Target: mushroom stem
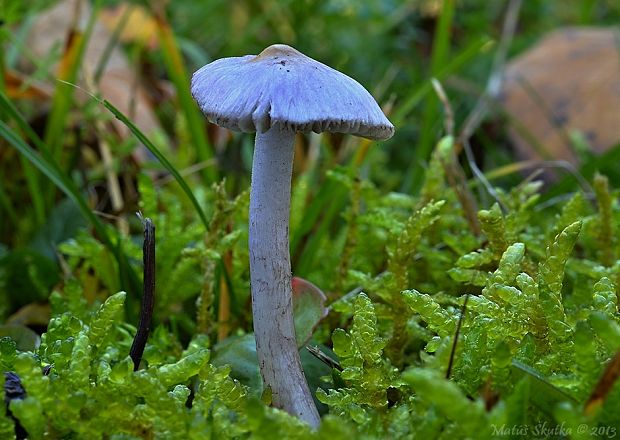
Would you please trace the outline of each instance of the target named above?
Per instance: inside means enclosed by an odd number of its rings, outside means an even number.
[[[271,387],[273,405],[298,417],[314,427],[319,425],[320,419],[302,369],[299,353],[296,343],[293,315],[289,237],[290,198],[295,132],[275,126],[263,133],[257,133],[253,161],[250,200],[249,243],[250,269],[254,326],[259,364],[265,387]]]

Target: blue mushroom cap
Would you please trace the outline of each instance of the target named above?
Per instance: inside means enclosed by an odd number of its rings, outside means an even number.
[[[383,113],[378,104],[366,89],[355,80],[317,61],[286,45],[274,45],[265,49],[261,54],[219,59],[206,65],[193,74],[190,91],[206,117],[215,124],[233,130],[247,132],[264,132],[275,126],[302,132],[334,132],[351,134],[375,140],[388,139],[394,134],[394,127]]]

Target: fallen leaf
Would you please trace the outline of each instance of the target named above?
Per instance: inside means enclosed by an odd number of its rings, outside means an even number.
[[[258,397],[261,393],[263,389],[262,379],[260,373],[256,348],[255,338],[253,332],[242,336],[232,336],[220,342],[214,347],[212,361],[212,365],[219,366],[229,365],[231,368],[231,376],[245,385]]]
[[[18,350],[23,351],[34,351],[40,345],[40,338],[38,334],[29,328],[23,325],[0,325],[0,338],[5,337],[10,337],[15,343]]]
[[[298,277],[293,277],[292,283],[293,295],[293,303],[295,326],[297,344],[299,348],[303,347],[312,336],[314,330],[318,324],[327,314],[329,310],[325,307],[326,295],[317,287],[308,281]]]
[[[140,85],[138,74],[130,64],[120,47],[114,47],[111,51],[107,52],[112,36],[101,20],[96,20],[83,56],[80,86],[91,90],[96,70],[104,56],[105,58],[100,79],[96,86],[102,97],[110,102],[130,118],[147,135],[161,128],[145,91]],[[58,47],[64,47],[67,36],[72,35],[75,31],[84,29],[90,16],[93,12],[89,2],[82,0],[60,0],[52,7],[44,11],[36,17],[27,40],[28,48],[36,58],[45,59],[51,51]],[[120,121],[113,119],[112,123],[120,136],[127,138],[130,134],[128,128]],[[75,97],[78,102],[86,102],[90,97],[83,93],[76,93]],[[142,159],[148,155],[141,149],[137,158]],[[56,72],[59,65],[53,67],[52,77],[57,77]]]
[[[510,136],[519,156],[525,159],[563,159],[576,164],[577,159],[570,142],[571,133],[579,131],[594,153],[603,153],[620,141],[620,58],[618,50],[618,34],[614,29],[593,28],[565,28],[550,33],[533,47],[509,63],[505,69],[503,89],[500,99],[508,113],[518,125],[511,128]],[[521,129],[525,129],[530,136],[525,136]]]
[[[47,85],[33,80],[19,72],[9,69],[4,71],[4,81],[8,97],[12,99],[18,99],[41,100],[45,101],[50,99],[53,93],[52,88]]]
[[[31,326],[39,326],[43,328],[46,328],[51,317],[51,306],[47,303],[43,303],[33,302],[22,307],[14,313],[7,319],[6,323],[10,325]]]
[[[257,357],[255,340],[253,332],[242,336],[232,336],[214,345],[211,363],[216,366],[229,365],[231,369],[230,376],[249,388],[249,393],[258,398],[267,398],[270,402],[270,390],[264,390]],[[322,388],[327,392],[327,384],[321,379],[334,371],[312,355],[306,350],[301,350],[300,357],[304,373],[310,389]],[[323,345],[316,348],[332,358],[337,358],[332,350]],[[327,406],[323,404],[313,395],[314,400],[321,414],[327,413]],[[343,382],[340,382],[341,386],[345,386]]]

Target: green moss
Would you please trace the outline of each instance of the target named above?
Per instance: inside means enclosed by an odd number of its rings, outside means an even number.
[[[341,170],[335,173],[344,187],[355,188],[354,207],[346,211],[333,244],[326,228],[320,241],[334,246],[311,247],[315,253],[302,256],[313,282],[332,297],[330,314],[313,335],[318,342],[332,347],[341,368],[312,380],[321,385],[315,394],[326,407],[321,428],[315,433],[288,414],[264,405],[257,384],[242,385],[235,377],[236,366],[210,364],[210,353],[227,345],[216,345],[215,307],[223,279],[231,295],[231,316],[235,336],[251,332],[248,307],[247,224],[247,193],[231,199],[221,184],[203,191],[212,220],[211,231],[202,235],[198,219],[183,213],[175,193],[156,190],[147,181],[140,181],[144,209],[154,210],[161,200],[173,208],[153,216],[157,229],[158,280],[155,325],[145,352],[142,370],[134,372],[128,353],[135,327],[128,322],[130,294],[115,293],[119,269],[98,240],[85,234],[61,246],[72,276],[50,296],[53,315],[36,351],[20,351],[12,339],[0,338],[0,366],[20,376],[28,397],[12,401],[8,408],[32,438],[333,438],[494,438],[515,427],[530,430],[542,426],[576,429],[584,424],[600,433],[617,426],[620,391],[614,383],[598,411],[584,414],[584,407],[609,360],[620,347],[620,323],[617,294],[620,264],[612,259],[617,245],[613,220],[620,215],[618,205],[610,202],[607,181],[596,177],[598,210],[577,193],[562,206],[538,209],[538,183],[525,184],[506,193],[498,190],[500,202],[478,212],[482,234],[472,232],[457,193],[445,180],[437,152],[433,158],[421,198],[392,193],[383,195],[369,181],[354,179]],[[11,438],[14,419],[1,415],[0,436]],[[134,258],[140,258],[139,244],[127,238],[120,244]],[[255,356],[242,361],[256,375]],[[220,261],[226,252],[231,257],[225,274]],[[307,227],[299,212],[292,227]],[[451,377],[445,378],[454,346]],[[344,255],[347,262],[333,264]],[[92,273],[98,281],[93,289]],[[469,298],[463,315],[465,295]]]

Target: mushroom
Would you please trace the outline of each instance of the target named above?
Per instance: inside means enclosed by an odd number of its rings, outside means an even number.
[[[375,140],[387,139],[393,135],[394,128],[369,92],[356,81],[286,45],[277,44],[267,48],[257,55],[219,59],[206,65],[193,74],[191,92],[206,117],[215,124],[232,130],[256,133],[251,181],[249,227],[249,250],[253,319],[259,365],[265,386],[271,388],[273,405],[299,417],[314,427],[318,426],[320,419],[302,369],[294,331],[289,248],[289,229],[290,199],[295,132],[326,131],[352,134]]]

